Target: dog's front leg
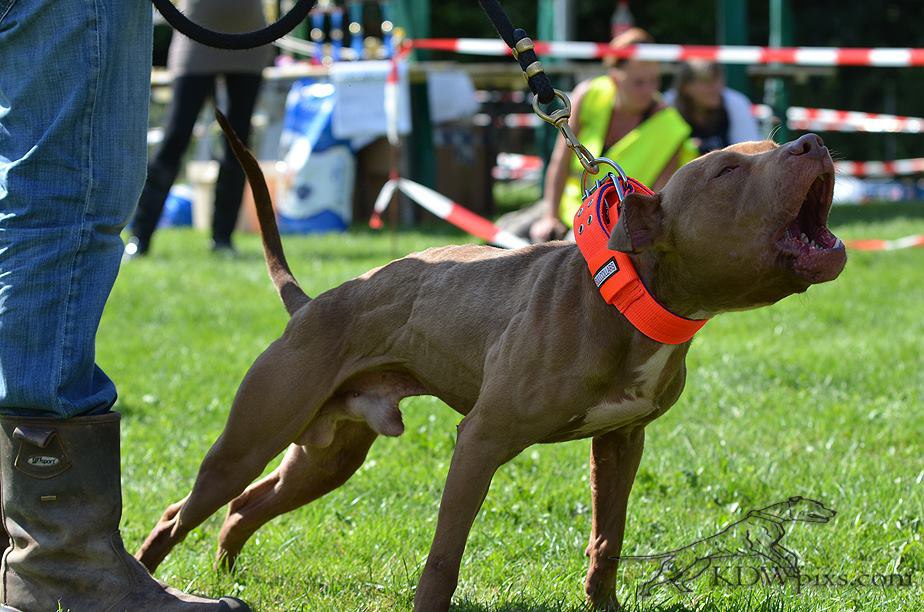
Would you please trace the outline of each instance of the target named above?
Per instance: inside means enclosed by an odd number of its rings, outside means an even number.
[[[592,497],[592,529],[586,553],[590,558],[590,564],[585,583],[585,590],[589,603],[598,608],[613,608],[617,606],[615,591],[615,576],[623,541],[628,497],[641,459],[644,442],[644,429],[640,427],[626,431],[618,430],[593,438],[590,461],[590,477]]]
[[[458,425],[458,436],[440,506],[435,534],[427,560],[419,582],[413,608],[418,612],[447,611],[457,584],[461,560],[470,530],[487,493],[494,474],[499,467],[517,455],[524,447],[514,442],[509,428],[479,417],[477,407]]]

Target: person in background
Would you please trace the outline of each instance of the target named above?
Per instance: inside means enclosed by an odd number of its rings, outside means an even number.
[[[744,94],[726,87],[722,67],[714,62],[695,60],[680,65],[673,88],[664,94],[664,102],[673,105],[692,128],[692,136],[701,155],[736,143],[761,139],[757,122],[753,115],[751,102]]]
[[[660,100],[661,69],[657,62],[608,58],[609,73],[578,84],[571,97],[572,103],[571,128],[592,155],[606,157],[619,163],[628,175],[658,191],[678,167],[696,156],[696,152],[689,142],[690,128],[677,111]],[[542,201],[526,210],[516,212],[497,221],[501,227],[536,242],[564,237],[571,225],[573,216],[581,202],[580,184],[583,168],[560,134],[547,169]],[[647,32],[638,28],[631,28],[611,40],[610,47],[621,48],[643,43],[652,43],[653,39]]]
[[[116,400],[116,386],[95,362],[95,339],[103,309],[117,274],[123,249],[120,233],[134,208],[144,179],[152,39],[152,8],[146,1],[32,0],[0,3],[0,366],[0,498],[6,550],[0,562],[0,603],[3,610],[152,610],[192,612],[249,610],[242,602],[228,598],[217,601],[187,595],[155,580],[124,548],[119,529],[122,508],[120,470],[120,415],[111,409]]]
[[[175,32],[168,55],[168,68],[173,78],[172,89],[173,94],[163,140],[154,156],[149,160],[147,179],[130,227],[132,235],[125,249],[127,258],[148,254],[167,197],[179,171],[182,157],[189,143],[196,120],[206,100],[214,96],[217,77],[223,77],[227,93],[228,107],[226,114],[233,128],[246,143],[249,139],[252,115],[262,80],[262,70],[270,63],[272,50],[268,47],[237,51],[223,50],[207,47]],[[215,187],[212,226],[212,250],[219,253],[233,253],[232,233],[237,222],[245,181],[243,172],[226,142]],[[240,32],[257,30],[266,25],[261,0],[182,0],[178,7],[193,21],[219,32]]]

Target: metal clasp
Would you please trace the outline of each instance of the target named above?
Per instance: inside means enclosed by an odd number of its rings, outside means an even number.
[[[611,177],[616,188],[618,197],[620,203],[624,200],[626,195],[625,186],[628,181],[628,177],[620,165],[608,158],[600,157],[593,160],[598,169],[600,165],[606,165],[611,167],[616,171],[616,175],[609,173],[606,178],[595,181],[597,189],[606,179]],[[585,200],[589,192],[586,185],[588,174],[586,171],[582,174],[581,187],[581,191]]]
[[[540,107],[538,97],[533,98],[533,110],[541,119],[554,126],[560,131],[567,145],[577,156],[585,172],[596,175],[599,171],[594,157],[585,146],[581,144],[568,123],[571,116],[571,102],[567,95],[560,90],[554,89],[555,98],[562,102],[563,107],[549,113],[544,112]]]
[[[584,170],[582,174],[581,185],[581,191],[585,199],[587,195],[586,182],[588,175],[597,175],[600,171],[600,164],[609,166],[616,170],[618,176],[608,173],[613,177],[620,203],[625,199],[625,186],[628,181],[627,175],[621,167],[611,159],[603,157],[594,157],[585,146],[581,144],[568,123],[572,108],[570,100],[562,91],[554,89],[555,98],[561,101],[562,107],[549,113],[544,112],[540,107],[538,97],[533,97],[533,110],[541,119],[554,126],[560,131],[567,145],[577,156]],[[605,178],[595,181],[598,188]]]

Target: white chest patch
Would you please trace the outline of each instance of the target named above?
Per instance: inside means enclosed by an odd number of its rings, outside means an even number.
[[[676,347],[672,345],[662,345],[650,358],[635,369],[633,383],[627,386],[625,392],[628,398],[617,402],[604,402],[592,407],[587,413],[579,433],[591,433],[628,424],[652,412],[656,407],[654,403],[654,393],[658,382],[668,360]]]

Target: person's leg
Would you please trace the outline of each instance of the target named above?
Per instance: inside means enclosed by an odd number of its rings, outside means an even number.
[[[225,141],[223,158],[221,163],[215,191],[215,203],[212,230],[213,245],[217,248],[227,248],[231,246],[231,237],[239,215],[245,181],[244,173],[229,146]],[[244,142],[248,143],[251,130],[251,117],[256,103],[262,79],[260,74],[226,74],[225,79],[228,97],[228,109],[227,116],[232,127]]]
[[[196,120],[206,99],[214,93],[214,77],[210,75],[188,75],[176,77],[173,82],[172,98],[167,115],[164,138],[148,165],[147,176],[137,210],[132,220],[131,229],[137,243],[137,252],[143,254],[147,252],[161,215],[166,199],[178,173],[183,154],[188,146]]]
[[[3,50],[3,68],[0,72],[0,391],[0,413],[58,418],[106,412],[116,399],[115,386],[95,364],[95,336],[104,305],[118,271],[122,244],[119,234],[134,207],[144,176],[150,64],[151,8],[117,2],[103,9],[86,2],[53,0],[0,1],[0,46]]]
[[[145,138],[150,81],[151,7],[142,1],[97,3],[80,0],[0,0],[0,44],[3,66],[0,70],[0,469],[2,518],[11,540],[0,562],[0,600],[6,610],[109,609],[192,611],[243,609],[235,600],[214,601],[191,597],[156,582],[123,548],[118,528],[121,511],[118,414],[108,412],[117,397],[113,383],[95,364],[95,337],[104,305],[116,276],[123,247],[120,234],[140,194],[145,168]]]

